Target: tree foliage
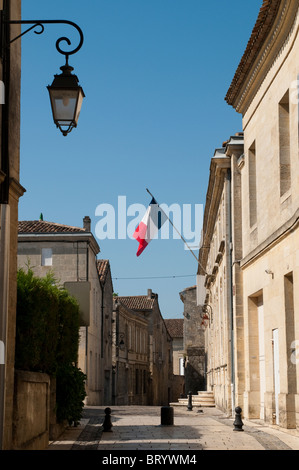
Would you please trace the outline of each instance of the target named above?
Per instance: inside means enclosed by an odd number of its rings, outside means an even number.
[[[57,389],[57,416],[60,420],[79,421],[85,396],[85,375],[76,366],[79,343],[79,306],[76,300],[65,290],[57,286],[53,273],[49,273],[43,278],[36,277],[30,267],[26,272],[22,269],[18,270],[17,285],[17,311],[15,365],[16,369],[43,372],[56,377]]]

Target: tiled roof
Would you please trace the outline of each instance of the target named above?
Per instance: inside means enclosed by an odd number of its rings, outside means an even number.
[[[33,221],[18,221],[18,234],[31,234],[52,233],[86,233],[86,230],[84,228],[74,227],[56,223],[39,220]]]
[[[97,260],[97,268],[100,280],[103,284],[105,282],[109,267],[109,260]]]
[[[240,62],[230,87],[225,98],[228,104],[234,106],[234,99],[237,97],[242,85],[248,76],[248,73],[254,62],[266,38],[269,33],[274,22],[281,2],[281,0],[263,0],[263,3],[260,9],[259,14],[243,56]]]
[[[165,324],[169,333],[172,338],[183,337],[183,324],[184,320],[182,319],[164,319]]]
[[[153,309],[155,298],[149,298],[148,296],[144,295],[142,296],[133,296],[117,297],[117,300],[127,307],[128,308],[132,310],[149,310]]]

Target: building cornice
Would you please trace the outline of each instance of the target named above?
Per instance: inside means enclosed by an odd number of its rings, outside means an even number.
[[[245,114],[258,90],[259,90],[267,75],[279,57],[287,43],[293,30],[297,17],[299,4],[299,0],[264,0],[255,26],[244,54],[238,67],[233,80],[225,98],[228,104],[234,107],[236,111]]]
[[[26,189],[14,178],[10,178],[10,190],[13,195],[18,199],[26,192]]]
[[[292,217],[284,224],[259,245],[251,252],[242,259],[239,266],[243,269],[247,267],[254,262],[261,256],[270,250],[282,240],[286,237],[296,229],[298,228],[299,222],[299,208]]]
[[[149,322],[149,319],[141,312],[136,311],[129,308],[119,300],[115,300],[114,302],[114,306],[113,307],[114,311],[118,310],[119,313],[125,318],[132,323],[135,322],[142,323],[146,325],[147,326]]]
[[[243,154],[244,150],[244,139],[243,134],[240,135],[232,136],[228,142],[226,143],[225,150],[225,154],[230,157],[234,156],[232,155],[240,156]]]
[[[94,252],[96,254],[100,252],[99,246],[91,232],[90,233],[35,233],[37,234],[32,233],[28,234],[20,233],[18,235],[18,242],[32,242],[36,243],[41,242],[85,242],[89,244]]]

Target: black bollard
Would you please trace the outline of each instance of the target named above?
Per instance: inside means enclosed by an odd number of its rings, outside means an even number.
[[[188,411],[192,411],[193,408],[192,403],[192,392],[190,391],[188,395],[188,408],[187,406]]]
[[[245,431],[241,428],[243,427],[243,423],[241,418],[241,414],[242,410],[240,407],[236,407],[235,410],[235,420],[233,424],[234,424],[234,431]]]
[[[168,406],[164,406],[162,407],[161,408],[161,425],[166,425],[168,426],[173,425],[173,415],[174,417],[173,411],[173,407]]]
[[[112,425],[113,427],[111,420],[111,408],[107,407],[106,409],[105,407],[105,416],[103,424],[103,431],[106,432],[112,432]]]

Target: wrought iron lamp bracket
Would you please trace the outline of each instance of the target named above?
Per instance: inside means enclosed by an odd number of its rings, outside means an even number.
[[[42,34],[45,29],[44,25],[49,24],[64,24],[69,25],[73,27],[78,31],[80,39],[78,45],[73,49],[68,51],[64,50],[60,47],[61,42],[66,42],[70,47],[71,43],[69,38],[64,36],[57,39],[56,44],[56,48],[58,52],[66,57],[66,64],[68,64],[68,56],[74,54],[80,50],[83,44],[84,40],[83,32],[79,26],[75,23],[71,21],[67,20],[13,20],[5,21],[4,19],[3,24],[12,24],[31,25],[30,27],[14,38],[8,43],[10,44],[31,31],[32,31],[33,29],[35,34]],[[40,28],[40,30],[35,30],[35,28]]]

